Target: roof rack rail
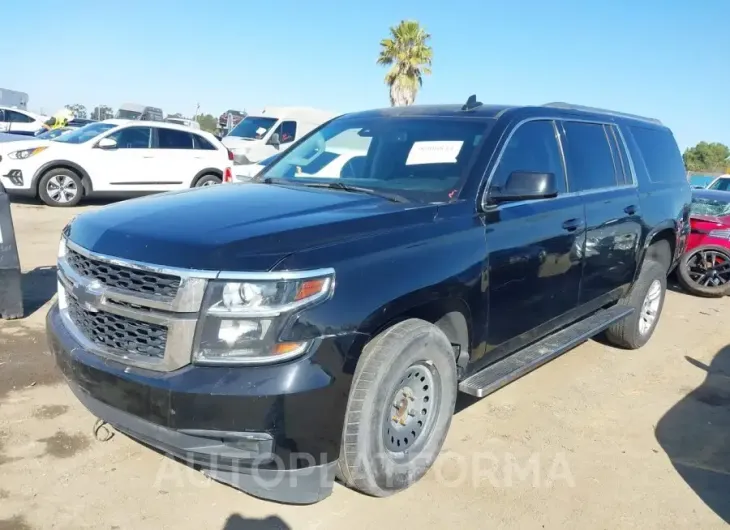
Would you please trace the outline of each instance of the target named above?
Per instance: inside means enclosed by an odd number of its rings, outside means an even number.
[[[586,106],[572,104],[564,102],[552,102],[542,105],[542,106],[562,109],[598,113],[610,115],[618,117],[622,117],[640,120],[660,125],[663,125],[660,120],[643,116],[620,112],[604,109]]]

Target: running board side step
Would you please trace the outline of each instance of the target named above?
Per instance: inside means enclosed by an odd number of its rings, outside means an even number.
[[[573,348],[633,313],[634,309],[630,307],[616,305],[606,309],[601,310],[587,318],[579,321],[491,365],[476,373],[459,383],[458,389],[467,394],[480,398],[488,395],[496,391]]]

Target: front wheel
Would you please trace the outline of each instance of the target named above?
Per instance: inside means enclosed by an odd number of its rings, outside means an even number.
[[[338,468],[338,476],[347,486],[373,496],[384,497],[407,488],[421,478],[433,464],[444,442],[454,410],[457,388],[457,375],[454,354],[450,342],[440,329],[423,320],[410,319],[397,324],[378,335],[365,347],[358,363],[349,397]]]
[[[42,201],[47,205],[61,207],[72,207],[79,203],[83,195],[83,187],[81,179],[77,173],[72,170],[65,168],[58,168],[48,171],[41,179],[39,185],[39,195]]]
[[[677,269],[677,274],[680,285],[688,292],[694,295],[706,297],[722,297],[730,291],[730,249],[712,245],[705,245],[693,249],[685,254],[682,258]]]

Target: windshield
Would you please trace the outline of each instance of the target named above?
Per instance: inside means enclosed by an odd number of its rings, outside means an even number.
[[[266,117],[255,117],[247,116],[236,125],[227,135],[248,139],[262,139],[266,134],[278,121],[276,118]]]
[[[118,126],[119,125],[108,123],[92,123],[90,124],[57,137],[52,140],[58,142],[74,144],[80,144],[88,141],[109,130]]]
[[[336,179],[339,186],[359,187],[384,193],[393,193],[411,200],[430,202],[447,201],[458,193],[466,179],[469,163],[492,121],[464,118],[381,116],[344,117],[332,120],[284,154],[280,159],[259,175],[259,179],[304,184],[319,180],[330,181]],[[338,157],[336,153],[349,153]]]
[[[40,139],[48,140],[53,139],[62,135],[74,129],[70,128],[61,128],[57,129],[48,130],[35,136],[35,138]]]
[[[717,178],[707,189],[727,191],[730,190],[730,178]]]
[[[691,214],[695,215],[718,216],[718,217],[723,216],[730,215],[730,196],[728,201],[714,199],[694,197],[691,206]]]

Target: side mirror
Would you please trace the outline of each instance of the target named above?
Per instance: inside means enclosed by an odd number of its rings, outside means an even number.
[[[101,149],[110,150],[118,148],[117,143],[114,139],[110,138],[106,137],[108,138],[103,138],[98,142],[97,147]]]
[[[270,138],[268,142],[268,144],[273,146],[278,149],[280,146],[280,137],[278,133],[273,133]]]
[[[556,197],[558,193],[555,173],[528,172],[524,171],[515,171],[509,175],[503,188],[492,188],[489,192],[489,200],[493,203],[552,198]]]

